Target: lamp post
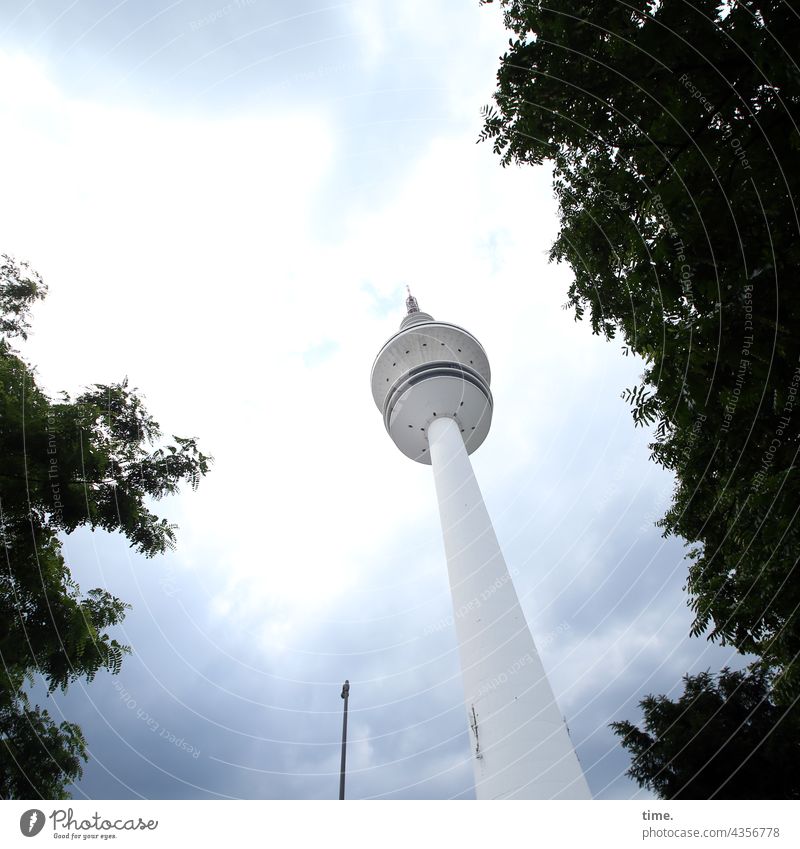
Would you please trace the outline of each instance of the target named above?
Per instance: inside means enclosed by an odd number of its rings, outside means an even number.
[[[340,697],[344,700],[343,725],[340,775],[339,796],[339,800],[344,800],[345,796],[345,782],[346,750],[347,726],[349,691],[350,689],[349,680],[345,680]]]

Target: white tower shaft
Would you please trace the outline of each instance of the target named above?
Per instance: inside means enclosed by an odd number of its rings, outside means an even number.
[[[453,603],[473,757],[477,799],[591,799],[591,795],[533,641],[473,471],[458,424],[451,417],[440,416],[428,426],[428,440],[437,493]]]

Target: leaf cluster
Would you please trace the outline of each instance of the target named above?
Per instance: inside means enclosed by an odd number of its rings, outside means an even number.
[[[46,292],[40,278],[23,264],[4,256],[0,271],[0,529],[0,796],[20,798],[63,798],[70,783],[79,777],[87,748],[79,728],[70,722],[55,723],[46,711],[30,705],[25,687],[42,679],[51,693],[81,678],[90,682],[101,669],[116,674],[130,649],[112,637],[114,627],[121,623],[129,606],[101,587],[82,593],[64,560],[60,535],[84,526],[122,533],[136,550],[150,557],[175,547],[175,526],[153,513],[148,503],[177,492],[183,482],[195,488],[209,469],[211,458],[199,451],[196,439],[173,436],[173,442],[162,445],[159,425],[149,414],[137,390],[124,381],[109,385],[94,384],[72,399],[66,392],[52,400],[37,385],[35,372],[8,343],[9,336],[26,336],[31,303]]]
[[[768,678],[762,670],[732,671],[726,667],[716,677],[709,672],[684,676],[684,690],[677,699],[650,695],[639,703],[644,716],[641,728],[628,721],[614,722],[611,726],[633,758],[628,773],[641,787],[647,787],[663,799],[800,799],[800,781],[796,767],[800,753],[800,711],[796,704],[786,706],[775,703]]]
[[[513,35],[500,66],[494,103],[484,109],[481,139],[492,144],[503,165],[550,163],[561,223],[550,259],[570,264],[574,274],[567,305],[597,333],[618,340],[645,363],[640,384],[625,391],[636,425],[653,427],[652,458],[676,475],[673,504],[661,522],[664,533],[683,537],[691,548],[687,587],[696,616],[693,630],[760,656],[764,669],[780,669],[775,697],[791,699],[800,693],[800,593],[797,514],[800,497],[797,457],[800,446],[800,338],[796,326],[800,303],[797,275],[800,258],[800,18],[790,4],[773,0],[721,3],[714,0],[548,1],[501,0],[506,25]]]

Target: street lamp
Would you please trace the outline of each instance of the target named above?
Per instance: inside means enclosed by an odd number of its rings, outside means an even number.
[[[346,745],[348,707],[349,691],[350,689],[349,680],[345,680],[340,697],[344,700],[343,725],[340,775],[339,800],[344,800],[345,788]]]

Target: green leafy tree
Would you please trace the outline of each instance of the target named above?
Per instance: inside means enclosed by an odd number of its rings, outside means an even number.
[[[30,306],[47,292],[39,276],[25,265],[3,255],[0,261],[0,493],[0,795],[7,798],[67,798],[67,786],[79,777],[88,752],[79,727],[69,722],[55,723],[47,711],[31,705],[24,686],[38,679],[46,682],[51,693],[80,678],[91,680],[101,668],[116,674],[129,647],[117,643],[108,630],[122,621],[127,605],[100,587],[82,594],[65,563],[58,534],[84,526],[122,532],[137,551],[151,557],[175,546],[175,527],[152,513],[145,502],[177,492],[182,481],[196,487],[209,468],[210,458],[200,452],[194,439],[173,437],[175,443],[155,448],[161,435],[159,427],[129,384],[94,385],[73,399],[64,393],[54,401],[37,387],[33,369],[11,348],[7,337],[27,335]]]
[[[643,730],[628,721],[612,723],[612,727],[633,757],[628,776],[665,799],[800,799],[800,777],[796,768],[800,755],[800,710],[795,706],[777,706],[772,699],[767,678],[763,671],[735,672],[725,667],[716,678],[708,672],[684,677],[684,691],[675,702],[664,696],[649,696],[639,703],[644,715]]]
[[[594,0],[590,2],[501,0],[505,23],[513,35],[500,66],[494,104],[485,108],[481,140],[491,142],[503,165],[550,163],[561,221],[550,259],[569,263],[574,273],[567,304],[599,334],[619,340],[645,362],[641,383],[625,392],[637,424],[654,426],[652,457],[676,476],[672,505],[661,522],[665,534],[682,536],[690,546],[687,588],[695,615],[693,630],[761,657],[762,669],[777,671],[776,698],[792,700],[800,691],[800,541],[797,455],[800,447],[800,287],[796,284],[800,257],[800,17],[792,4],[776,0],[660,0]]]

